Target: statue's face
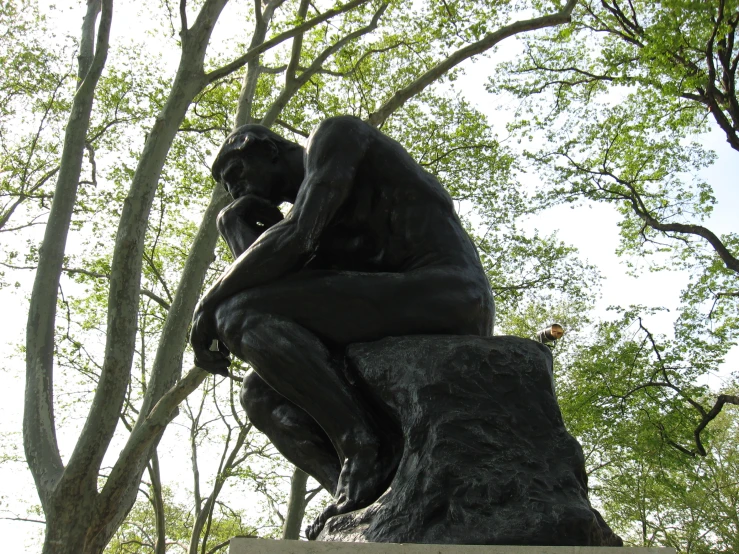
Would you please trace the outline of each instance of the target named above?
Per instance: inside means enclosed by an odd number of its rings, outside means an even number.
[[[213,165],[213,175],[227,190],[234,199],[249,195],[258,196],[277,206],[284,201],[294,201],[295,192],[302,181],[302,150],[279,148],[275,140],[264,133],[264,129],[253,125],[244,125],[229,136],[223,145]]]
[[[270,189],[264,185],[264,179],[265,175],[259,169],[257,160],[247,160],[244,155],[235,155],[227,161],[221,174],[221,182],[227,190],[231,196],[235,199],[248,195],[256,195],[264,197],[269,197]]]
[[[235,199],[248,195],[255,195],[270,201],[275,204],[280,204],[282,195],[279,176],[281,172],[279,160],[272,160],[268,154],[255,147],[254,149],[236,152],[226,161],[220,174],[220,180],[231,196]]]

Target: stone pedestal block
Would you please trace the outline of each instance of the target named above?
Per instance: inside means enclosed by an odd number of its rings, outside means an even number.
[[[366,509],[330,519],[317,540],[324,541],[449,544],[616,546],[623,544],[588,502],[584,460],[580,444],[566,431],[554,392],[551,351],[540,343],[516,337],[415,336],[384,339],[376,342],[350,346],[347,352],[349,377],[373,396],[375,409],[384,410],[386,418],[401,430],[403,455],[389,490]]]

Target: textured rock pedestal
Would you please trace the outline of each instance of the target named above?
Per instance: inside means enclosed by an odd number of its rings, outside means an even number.
[[[530,340],[513,337],[426,336],[389,338],[373,343],[353,345],[348,349],[349,369],[356,380],[377,396],[376,401],[403,430],[404,452],[390,489],[376,502],[366,509],[330,519],[318,540],[331,541],[460,544],[613,546],[622,544],[589,503],[583,454],[580,445],[565,429],[554,392],[551,354],[545,346]]]

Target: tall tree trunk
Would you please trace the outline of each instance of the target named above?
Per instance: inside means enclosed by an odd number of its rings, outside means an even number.
[[[203,66],[206,51],[213,28],[227,0],[206,0],[191,28],[182,30],[182,52],[179,67],[166,104],[154,123],[146,142],[122,210],[111,269],[105,359],[93,404],[85,428],[75,451],[88,464],[99,466],[116,426],[118,413],[123,401],[133,358],[144,244],[149,214],[164,163],[179,128],[193,99],[206,84]],[[163,394],[174,386],[180,376],[187,327],[197,296],[202,281],[183,280],[178,288],[169,311],[142,406],[131,437],[118,458],[100,494],[98,505],[98,515],[102,528],[99,541],[102,550],[135,501],[139,481],[163,430],[147,437],[147,441],[131,443]],[[177,334],[167,348],[162,348],[162,342]],[[172,334],[172,327],[180,331]]]
[[[81,552],[85,537],[85,524],[92,518],[98,475],[72,484],[63,480],[65,469],[61,459],[56,438],[53,401],[53,362],[55,321],[57,297],[66,243],[79,185],[83,156],[96,88],[106,62],[112,15],[112,0],[105,0],[101,2],[89,1],[87,15],[83,24],[81,42],[86,52],[81,52],[77,87],[66,128],[58,178],[42,244],[30,302],[26,338],[26,382],[23,429],[26,458],[35,481],[46,517],[46,535],[43,552]],[[95,18],[99,10],[102,13],[95,42]],[[76,507],[76,512],[70,509],[71,504]],[[96,46],[92,54],[93,41]]]
[[[300,536],[301,525],[303,520],[307,503],[306,498],[306,488],[308,475],[295,466],[291,482],[291,486],[286,515],[283,527],[283,531],[282,538],[288,540],[299,540]]]
[[[89,70],[79,86],[68,123],[57,188],[42,248],[30,309],[27,336],[27,382],[24,432],[27,455],[47,517],[47,538],[45,552],[101,552],[135,500],[138,482],[162,432],[150,436],[143,448],[137,449],[135,459],[119,459],[101,493],[97,492],[98,470],[115,429],[126,389],[134,350],[142,253],[149,212],[164,161],[189,105],[205,84],[203,61],[213,26],[227,0],[207,0],[192,28],[183,30],[183,51],[179,68],[168,100],[150,132],[123,207],[113,258],[109,296],[107,337],[104,363],[88,418],[67,466],[63,467],[56,442],[53,412],[52,372],[56,299],[66,239],[76,198],[83,153],[96,85],[104,64],[111,19],[112,0],[103,2],[97,48]],[[182,339],[179,360],[169,366],[167,374],[154,371],[138,426],[161,395],[176,382],[181,366]],[[82,33],[89,33],[95,10],[94,2],[90,2]],[[80,63],[85,63],[91,37],[83,35]],[[185,330],[197,296],[195,291],[192,306],[185,306]]]
[[[77,86],[79,87],[85,78],[92,64],[94,56],[95,22],[101,10],[101,0],[87,0],[87,10],[85,15],[83,21],[78,58],[78,77]]]

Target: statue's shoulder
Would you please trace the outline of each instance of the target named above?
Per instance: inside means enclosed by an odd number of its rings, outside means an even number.
[[[319,123],[313,130],[309,140],[313,140],[329,134],[338,134],[343,135],[348,133],[364,135],[368,137],[374,136],[379,131],[358,117],[347,115],[340,115],[327,118]]]
[[[348,164],[353,166],[366,153],[373,143],[377,143],[377,130],[360,119],[352,116],[336,116],[325,119],[316,126],[309,137],[306,146],[306,169],[311,170],[315,164],[325,167],[329,152],[334,167]]]

